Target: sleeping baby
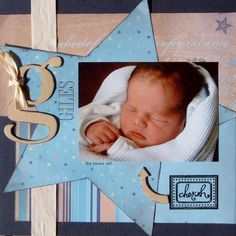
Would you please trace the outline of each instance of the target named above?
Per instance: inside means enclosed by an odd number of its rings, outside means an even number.
[[[80,118],[80,142],[88,147],[89,150],[97,154],[104,154],[113,155],[120,150],[127,150],[137,148],[141,148],[163,144],[176,138],[182,132],[185,127],[187,114],[187,108],[189,104],[202,88],[204,84],[204,78],[195,67],[188,63],[139,63],[133,70],[128,81],[126,101],[122,102],[116,102],[109,104],[101,104],[94,102],[84,107],[87,111],[87,115]]]

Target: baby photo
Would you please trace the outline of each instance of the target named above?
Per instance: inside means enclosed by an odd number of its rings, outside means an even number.
[[[154,63],[80,63],[79,68],[79,79],[80,83],[79,100],[79,130],[80,156],[81,160],[99,160],[130,161],[218,161],[217,143],[218,135],[218,118],[217,63],[204,63],[198,64],[183,62],[156,62]]]

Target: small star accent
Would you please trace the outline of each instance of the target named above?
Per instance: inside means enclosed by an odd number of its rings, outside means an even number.
[[[226,35],[227,31],[227,28],[232,27],[232,25],[227,23],[227,18],[226,16],[223,20],[223,21],[216,20],[218,24],[218,26],[216,30],[216,31],[223,30],[223,31]]]

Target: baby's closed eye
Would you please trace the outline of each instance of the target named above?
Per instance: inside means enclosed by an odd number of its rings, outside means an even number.
[[[151,118],[152,120],[157,122],[168,123],[168,121],[162,118],[155,116],[151,116]]]
[[[136,109],[133,107],[127,107],[127,111],[134,113],[136,112]]]

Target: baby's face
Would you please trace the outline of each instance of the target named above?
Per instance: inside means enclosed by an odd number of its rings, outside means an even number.
[[[183,129],[185,121],[185,116],[182,111],[178,111],[175,109],[180,100],[180,96],[174,89],[174,88],[163,81],[156,81],[154,82],[132,79],[129,84],[128,89],[127,99],[122,108],[121,113],[121,129],[124,135],[136,143],[140,147],[146,147],[161,144],[175,138]]]

